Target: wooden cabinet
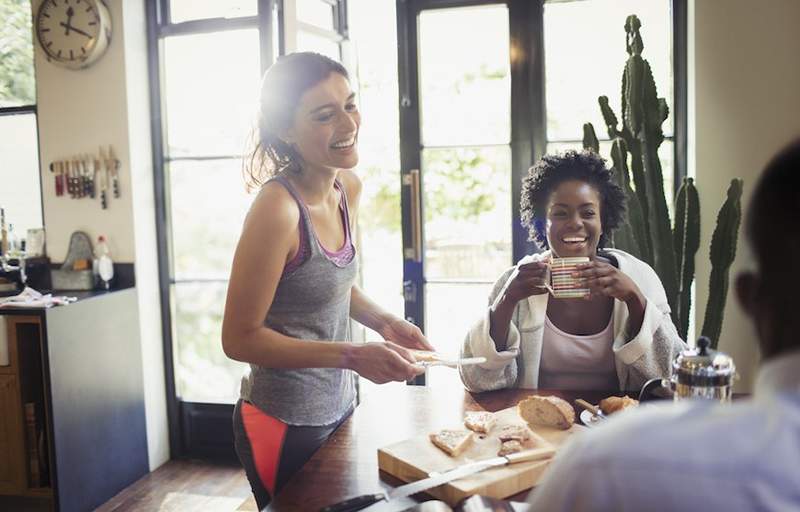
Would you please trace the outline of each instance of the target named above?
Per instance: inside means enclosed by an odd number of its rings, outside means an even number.
[[[64,512],[81,512],[95,509],[148,472],[148,451],[144,403],[144,389],[137,309],[138,305],[136,288],[111,292],[84,294],[77,303],[46,309],[0,310],[9,350],[9,364],[0,368],[0,511],[37,509]]]
[[[21,440],[23,439],[22,409],[19,400],[19,391],[16,376],[7,374],[0,374],[0,493],[9,494],[21,494],[24,489],[25,464]]]
[[[42,325],[40,316],[18,315],[3,316],[10,364],[0,367],[0,495],[48,497],[52,496],[50,468],[50,437],[46,414],[47,408],[42,362]]]

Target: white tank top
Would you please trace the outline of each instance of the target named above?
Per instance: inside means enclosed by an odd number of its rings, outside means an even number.
[[[619,390],[619,383],[616,371],[613,350],[613,314],[608,324],[601,332],[589,335],[575,335],[564,332],[554,325],[546,315],[545,320],[538,387],[544,389],[595,390]]]

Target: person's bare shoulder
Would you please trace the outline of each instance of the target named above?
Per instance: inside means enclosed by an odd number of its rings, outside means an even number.
[[[299,223],[300,213],[295,200],[288,190],[279,183],[273,181],[266,184],[259,191],[252,204],[245,220],[245,232],[250,232],[258,237],[282,233],[286,235],[293,233]]]
[[[356,205],[359,200],[363,185],[360,177],[352,170],[348,169],[344,169],[339,172],[338,176],[345,189],[349,202]]]

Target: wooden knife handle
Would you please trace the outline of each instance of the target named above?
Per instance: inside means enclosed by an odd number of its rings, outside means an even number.
[[[509,463],[515,463],[533,461],[551,458],[555,455],[555,449],[549,445],[548,447],[544,447],[512,453],[505,456]]]

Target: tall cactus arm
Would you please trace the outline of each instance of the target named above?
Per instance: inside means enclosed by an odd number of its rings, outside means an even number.
[[[672,224],[664,193],[663,177],[658,148],[663,140],[662,121],[655,83],[648,63],[644,60],[638,87],[642,103],[641,113],[642,117],[641,129],[636,136],[640,140],[645,177],[647,181],[647,208],[655,268],[662,281],[672,312],[673,321],[678,324],[677,296],[679,287],[677,269],[673,244]]]
[[[593,149],[595,153],[599,153],[599,143],[597,138],[592,123],[585,123],[583,126],[583,147],[586,149]]]
[[[615,178],[620,186],[626,192],[627,202],[627,213],[625,221],[618,229],[614,235],[614,246],[625,250],[640,259],[644,259],[643,249],[646,245],[647,234],[641,209],[636,193],[631,188],[627,165],[627,148],[624,139],[617,137],[612,144],[611,155],[615,171]]]
[[[615,114],[609,104],[608,97],[606,96],[600,96],[598,100],[603,118],[607,128],[608,136],[612,139],[621,135],[617,128],[618,120]]]
[[[724,311],[727,295],[730,267],[735,259],[739,228],[741,220],[741,199],[743,184],[742,179],[732,179],[727,192],[727,198],[719,211],[716,228],[712,236],[710,255],[712,267],[709,285],[709,294],[702,331],[702,335],[707,336],[711,339],[713,349],[718,345],[724,315]]]
[[[675,255],[678,266],[679,286],[677,300],[678,319],[677,326],[679,334],[682,339],[687,339],[691,301],[691,286],[695,272],[695,255],[699,247],[700,239],[700,210],[698,193],[692,178],[684,178],[677,195],[675,206],[675,224],[673,232]]]
[[[649,222],[647,212],[647,187],[641,155],[640,143],[623,124],[622,130],[617,130],[618,120],[611,107],[607,96],[600,96],[598,100],[605,123],[607,127],[609,137],[613,140],[621,137],[632,157],[631,163],[635,192],[629,187],[626,192],[630,209],[635,196],[641,215],[642,223],[641,230],[634,230],[649,233]],[[640,253],[639,257],[652,266],[654,265],[652,246],[648,236],[643,240],[637,236],[639,243]],[[622,96],[623,106],[625,103],[625,94],[626,74],[623,72],[623,83]],[[633,212],[628,213],[633,216]]]

